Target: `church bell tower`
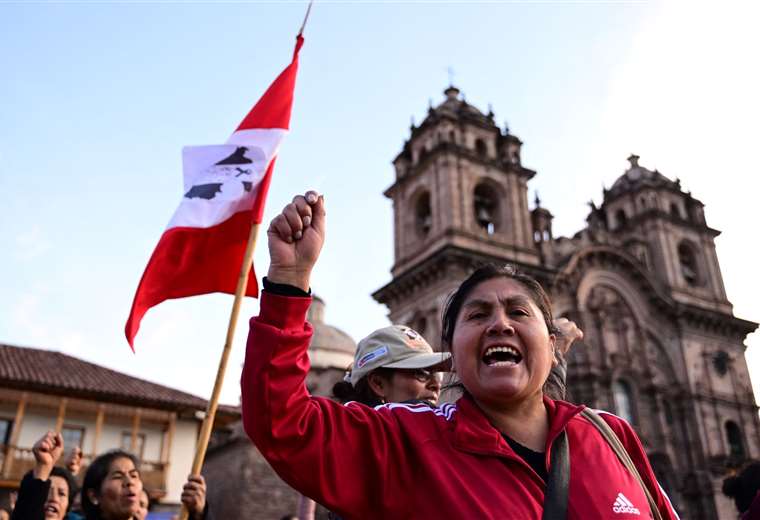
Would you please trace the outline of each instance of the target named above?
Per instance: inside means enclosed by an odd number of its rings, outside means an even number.
[[[486,262],[511,262],[530,272],[540,268],[541,256],[534,238],[533,220],[528,205],[528,182],[536,173],[522,165],[520,139],[495,125],[492,111],[486,114],[466,102],[457,87],[451,86],[444,91],[445,100],[436,107],[431,106],[425,119],[419,126],[411,125],[411,135],[394,161],[395,181],[384,194],[393,201],[394,221],[394,264],[391,271],[393,280],[373,294],[374,299],[388,307],[391,321],[411,326],[423,334],[433,345],[438,344],[440,315],[447,296],[476,265]]]

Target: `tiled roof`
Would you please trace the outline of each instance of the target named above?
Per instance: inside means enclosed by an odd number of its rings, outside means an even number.
[[[136,406],[155,408],[180,412],[202,411],[206,409],[207,401],[199,397],[164,386],[137,378],[58,352],[0,344],[0,387],[33,391],[48,394]],[[218,409],[220,413],[239,416],[241,411],[236,407],[220,405]]]

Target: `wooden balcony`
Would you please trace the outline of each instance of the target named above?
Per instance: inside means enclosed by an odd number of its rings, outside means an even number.
[[[0,444],[0,487],[8,487],[17,488],[25,473],[34,468],[35,461],[31,447],[22,447]],[[140,472],[144,487],[152,497],[157,498],[166,495],[166,488],[168,463],[144,460],[140,462]],[[93,458],[92,455],[84,455],[81,472],[77,480],[81,482],[82,478]]]

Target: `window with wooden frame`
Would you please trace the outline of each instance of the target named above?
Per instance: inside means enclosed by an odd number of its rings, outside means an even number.
[[[0,445],[7,445],[10,439],[12,429],[13,421],[12,419],[4,418],[0,418]]]
[[[121,437],[121,449],[135,455],[139,460],[143,459],[145,443],[146,437],[144,433],[138,433],[136,436],[134,449],[131,448],[132,432],[123,431]]]
[[[61,434],[63,438],[64,448],[68,452],[71,448],[76,447],[82,448],[86,428],[75,425],[68,425],[64,424],[61,431]]]

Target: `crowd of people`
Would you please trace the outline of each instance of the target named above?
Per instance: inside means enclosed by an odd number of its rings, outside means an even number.
[[[23,477],[10,514],[10,520],[146,520],[150,506],[150,500],[141,478],[138,459],[133,455],[123,450],[111,450],[96,457],[84,473],[81,485],[77,481],[82,464],[82,452],[77,448],[70,450],[62,467],[57,465],[64,452],[64,443],[60,432],[49,431],[36,442],[32,449],[35,461],[34,467]],[[183,488],[181,501],[188,511],[190,520],[212,520],[206,500],[206,484],[202,475],[190,475]]]
[[[310,277],[325,239],[325,199],[312,191],[296,197],[272,221],[267,231],[270,262],[258,313],[251,321],[241,385],[243,421],[247,434],[279,475],[291,486],[343,518],[424,518],[445,515],[452,518],[609,518],[622,514],[673,520],[679,516],[658,482],[635,430],[620,417],[564,401],[564,353],[575,334],[563,334],[554,319],[550,299],[537,281],[509,266],[486,265],[474,271],[449,298],[443,311],[441,343],[445,353],[433,353],[426,341],[410,328],[394,326],[377,331],[360,342],[352,369],[333,391],[345,404],[309,395],[304,382],[309,367],[307,349],[313,330],[305,320],[310,301]],[[441,384],[435,370],[450,370],[453,377],[449,385],[462,391],[457,401],[436,406]]]
[[[310,396],[304,383],[309,367],[307,349],[313,331],[305,316],[310,303],[310,274],[318,259],[325,237],[324,199],[312,191],[297,197],[271,222],[268,232],[270,267],[264,282],[259,315],[252,319],[241,383],[243,423],[248,435],[276,472],[303,496],[302,507],[297,520],[313,519],[316,502],[329,509],[332,518],[508,518],[513,519],[618,518],[621,513],[655,519],[678,519],[678,514],[658,482],[634,428],[617,416],[565,401],[565,354],[584,333],[572,321],[554,318],[549,297],[537,281],[509,266],[486,265],[474,271],[447,300],[442,317],[441,352],[435,352],[426,339],[409,327],[394,324],[375,331],[360,341],[345,379],[333,386],[333,399]],[[117,449],[100,455],[88,466],[80,487],[75,480],[81,466],[81,452],[72,451],[62,467],[56,466],[64,451],[62,435],[49,431],[34,446],[35,467],[22,480],[11,520],[145,520],[149,503],[135,456]],[[734,500],[742,520],[760,519],[760,461],[724,481],[723,492]],[[189,476],[181,499],[192,520],[210,520],[204,477]],[[456,402],[439,403],[442,390],[459,391]]]

